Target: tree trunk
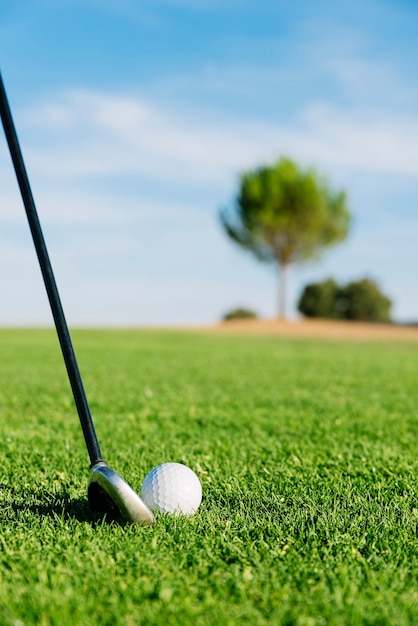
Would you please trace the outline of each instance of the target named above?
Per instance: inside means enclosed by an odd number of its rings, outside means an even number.
[[[278,305],[278,313],[279,319],[285,320],[286,316],[286,278],[287,264],[283,263],[278,265],[279,271],[279,282]]]

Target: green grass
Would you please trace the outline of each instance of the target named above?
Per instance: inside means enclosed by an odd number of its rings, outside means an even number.
[[[417,457],[418,371],[418,344],[289,340],[270,337],[233,337],[180,333],[133,331],[74,331],[74,342],[101,445],[107,461],[139,491],[145,474],[154,466],[167,460],[185,462],[201,476],[205,500],[193,518],[159,517],[154,527],[108,524],[90,512],[86,500],[88,460],[56,338],[53,330],[0,330],[0,624],[7,625],[215,625],[401,625],[418,623]]]

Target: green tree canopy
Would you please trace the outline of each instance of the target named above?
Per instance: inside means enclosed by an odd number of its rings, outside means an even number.
[[[344,191],[336,192],[331,190],[325,180],[312,169],[303,170],[294,162],[287,158],[282,158],[271,166],[266,166],[242,174],[240,178],[240,188],[233,208],[221,211],[220,216],[222,224],[229,237],[239,245],[252,253],[261,261],[277,263],[280,269],[279,306],[279,315],[284,317],[285,303],[285,273],[289,264],[318,257],[324,249],[344,240],[348,234],[350,223],[350,214],[346,205],[346,195]]]

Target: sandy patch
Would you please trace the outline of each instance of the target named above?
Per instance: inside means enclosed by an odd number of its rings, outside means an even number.
[[[377,340],[391,340],[418,341],[418,326],[406,326],[386,324],[372,324],[361,322],[351,322],[328,320],[313,320],[285,321],[274,319],[270,320],[238,320],[221,323],[201,330],[212,332],[230,334],[276,335],[296,337],[310,337],[344,339]]]

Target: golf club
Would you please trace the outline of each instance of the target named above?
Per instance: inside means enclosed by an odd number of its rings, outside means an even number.
[[[3,126],[35,247],[44,281],[62,352],[91,463],[91,470],[88,485],[88,499],[91,507],[101,513],[106,513],[114,517],[119,513],[124,520],[144,524],[151,524],[155,522],[154,515],[132,488],[114,471],[103,460],[71,339],[41,227],[13,120],[1,74],[0,72],[0,111]]]

